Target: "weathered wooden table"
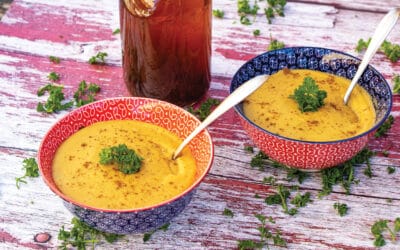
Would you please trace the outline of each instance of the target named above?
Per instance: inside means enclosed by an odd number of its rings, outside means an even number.
[[[255,155],[245,151],[244,146],[252,143],[240,126],[233,110],[226,114],[208,128],[215,143],[215,158],[212,170],[199,188],[191,203],[180,216],[174,219],[166,232],[156,232],[148,242],[143,243],[143,235],[130,235],[113,244],[101,243],[99,249],[237,249],[238,240],[260,240],[258,228],[261,224],[254,214],[261,214],[274,219],[276,224],[267,223],[268,228],[275,233],[279,230],[289,249],[373,249],[373,236],[370,231],[373,223],[381,219],[393,221],[400,213],[400,96],[396,94],[392,114],[396,120],[388,135],[370,142],[368,148],[379,153],[371,158],[372,179],[363,174],[366,165],[356,166],[355,178],[360,182],[351,186],[351,193],[347,195],[341,186],[336,185],[330,195],[318,199],[318,194],[321,190],[321,173],[312,173],[302,184],[287,180],[286,171],[267,165],[264,171],[250,167],[250,160]],[[42,138],[51,125],[66,113],[46,115],[36,111],[37,102],[44,100],[36,95],[38,88],[46,84],[48,74],[53,71],[60,74],[67,98],[71,98],[80,81],[84,80],[98,84],[103,88],[97,99],[129,95],[122,80],[120,37],[112,32],[119,27],[118,1],[96,0],[14,0],[9,10],[0,22],[0,249],[32,249],[55,248],[59,245],[57,234],[62,225],[69,229],[72,216],[64,207],[61,201],[45,185],[41,178],[30,178],[18,190],[14,179],[23,175],[22,162],[25,158],[35,157]],[[261,12],[253,24],[248,26],[240,24],[235,0],[219,0],[213,2],[213,8],[225,11],[224,19],[213,18],[212,82],[209,97],[221,99],[227,96],[231,78],[240,65],[254,56],[267,50],[271,37],[282,41],[288,46],[321,46],[344,51],[360,57],[354,50],[358,40],[370,37],[379,21],[390,8],[400,4],[398,0],[377,1],[373,0],[325,0],[289,1],[285,9],[285,17],[276,17],[269,25]],[[276,187],[263,183],[263,177],[275,176],[277,182],[286,186],[299,185],[301,193],[310,192],[313,201],[293,216],[285,214],[279,205],[271,206],[255,196],[257,194],[263,198],[276,192]],[[400,73],[400,62],[392,63],[382,53],[378,53],[371,62],[391,83],[394,73]],[[88,59],[100,51],[107,52],[106,65],[89,65]],[[346,203],[349,208],[347,215],[340,217],[332,207],[335,202]],[[48,232],[52,237],[49,242],[42,244],[34,243],[34,234]],[[400,43],[400,22],[387,39],[394,43]],[[400,249],[400,238],[395,242],[388,241],[384,249]],[[61,57],[61,64],[50,63],[48,56]],[[223,215],[224,208],[230,209],[234,214],[233,218]],[[387,166],[395,167],[395,173],[388,175]],[[262,34],[256,38],[252,32],[258,28]],[[279,248],[269,241],[270,249]]]

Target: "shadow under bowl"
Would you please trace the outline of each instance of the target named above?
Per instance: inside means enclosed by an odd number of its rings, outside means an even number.
[[[367,131],[363,133],[353,137],[341,140],[325,142],[317,142],[297,140],[278,135],[260,127],[247,118],[243,110],[243,102],[236,105],[235,110],[239,117],[243,127],[256,146],[273,160],[291,167],[306,171],[317,171],[338,165],[352,158],[365,147],[371,137],[379,126],[386,120],[390,113],[392,105],[392,93],[389,85],[381,74],[372,66],[368,66],[357,83],[368,92],[372,99],[376,114],[376,120],[374,126]],[[293,69],[307,69],[329,73],[346,78],[351,80],[354,76],[360,63],[360,59],[345,53],[331,49],[314,47],[293,47],[270,51],[259,55],[243,64],[235,74],[231,82],[230,93],[231,93],[246,81],[256,76],[264,74],[271,75],[284,68]]]

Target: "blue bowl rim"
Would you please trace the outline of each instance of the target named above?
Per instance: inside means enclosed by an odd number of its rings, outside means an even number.
[[[343,143],[358,139],[362,137],[366,136],[377,129],[386,121],[390,114],[392,109],[393,97],[392,92],[390,86],[387,82],[383,75],[372,66],[369,63],[367,67],[373,70],[381,76],[384,84],[385,84],[389,91],[389,103],[388,108],[385,114],[382,119],[378,122],[370,129],[362,133],[352,137],[344,139],[332,141],[308,141],[295,139],[283,136],[269,131],[259,126],[246,117],[239,107],[242,103],[242,102],[234,106],[234,110],[247,122],[258,129],[272,136],[277,137],[284,140],[291,141],[299,143],[308,144],[334,144]],[[287,47],[280,49],[265,52],[254,57],[248,60],[237,70],[232,79],[229,90],[231,94],[234,91],[233,86],[233,81],[237,76],[240,70],[251,61],[267,54],[271,52],[288,50],[301,49],[308,49],[306,48],[315,49],[319,49],[328,50],[340,54],[347,56],[359,62],[362,60],[354,56],[344,52],[333,49],[320,47],[304,46],[294,47]]]

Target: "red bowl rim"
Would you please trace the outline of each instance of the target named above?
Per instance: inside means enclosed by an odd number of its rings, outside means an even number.
[[[210,135],[207,129],[205,129],[201,132],[206,136],[210,143],[210,158],[208,161],[207,166],[204,172],[198,177],[194,183],[183,192],[178,195],[160,203],[154,205],[141,208],[131,209],[112,209],[98,208],[94,207],[75,201],[71,199],[65,195],[48,180],[44,176],[42,168],[42,164],[41,157],[44,143],[49,135],[56,126],[63,120],[69,116],[80,111],[92,106],[98,105],[105,102],[116,100],[124,101],[129,100],[141,100],[151,102],[155,102],[159,103],[163,105],[170,106],[175,109],[179,110],[186,114],[190,116],[199,124],[201,123],[195,116],[181,107],[165,101],[150,98],[142,97],[115,97],[113,98],[107,98],[90,103],[86,105],[80,107],[69,112],[59,119],[49,128],[42,140],[40,144],[37,156],[38,160],[38,164],[39,170],[43,180],[53,193],[54,193],[65,201],[74,205],[81,207],[85,209],[103,212],[128,213],[136,213],[142,211],[148,210],[152,210],[165,205],[173,202],[183,197],[194,190],[200,184],[211,169],[214,158],[214,144]]]

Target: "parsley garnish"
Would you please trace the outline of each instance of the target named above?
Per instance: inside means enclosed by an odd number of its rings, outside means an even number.
[[[75,106],[79,107],[92,102],[95,101],[95,95],[100,91],[100,87],[97,84],[91,83],[88,86],[86,82],[84,80],[80,82],[78,89],[74,94]]]
[[[259,29],[257,29],[253,31],[253,35],[256,36],[260,36],[261,33]]]
[[[393,89],[393,93],[398,94],[400,94],[400,75],[395,75],[393,79],[394,84]]]
[[[396,241],[396,235],[400,230],[400,217],[396,218],[393,224],[394,224],[392,229],[388,224],[389,220],[381,220],[377,221],[373,224],[371,228],[371,232],[374,236],[375,238],[374,242],[374,246],[379,247],[384,246],[386,243],[383,233],[386,231],[389,232],[392,242]]]
[[[225,208],[222,214],[225,216],[233,218],[231,217],[234,217],[234,215],[233,211],[227,208]]]
[[[199,108],[195,109],[191,106],[188,108],[188,112],[189,112],[196,116],[200,121],[202,121],[212,112],[213,108],[219,105],[220,103],[220,101],[216,99],[210,98],[209,97],[206,101],[201,104]]]
[[[391,115],[389,115],[389,116],[386,120],[377,130],[374,135],[376,139],[377,138],[384,136],[389,131],[391,127],[394,122],[394,117]]]
[[[224,16],[224,11],[217,9],[213,9],[212,12],[213,16],[219,18],[223,18]]]
[[[37,107],[37,111],[40,112],[51,113],[58,112],[62,110],[66,110],[72,107],[73,105],[73,101],[64,103],[63,102],[65,98],[63,91],[63,85],[51,84],[47,84],[47,85],[39,89],[37,93],[38,96],[42,96],[47,92],[49,92],[49,96],[47,100],[44,104],[40,102],[38,103]]]
[[[289,202],[297,207],[295,208],[304,207],[309,203],[312,202],[311,197],[311,193],[309,192],[307,192],[303,195],[299,193]]]
[[[101,232],[96,229],[91,227],[74,216],[71,222],[73,226],[70,232],[66,230],[63,225],[58,234],[58,238],[61,242],[60,249],[66,250],[72,247],[76,247],[78,249],[86,249],[86,244],[92,244],[92,248],[94,249],[96,244],[100,242],[102,236],[107,242],[112,243],[124,236],[110,233]]]
[[[92,64],[104,64],[105,62],[105,57],[109,55],[105,52],[99,52],[94,56],[93,56],[89,59],[89,63]]]
[[[289,98],[294,99],[298,104],[299,109],[303,112],[314,112],[324,105],[324,100],[327,96],[326,91],[320,90],[314,79],[310,77],[305,77],[302,85],[295,89],[294,94],[289,96]]]
[[[333,206],[334,208],[341,217],[342,217],[347,214],[348,208],[347,204],[343,203],[335,202]]]
[[[60,75],[55,72],[51,72],[50,74],[49,72],[48,78],[49,80],[55,82],[59,80],[60,79]]]
[[[289,198],[290,194],[290,193],[289,189],[281,184],[279,184],[277,188],[277,193],[273,195],[271,195],[265,198],[265,203],[269,205],[281,204],[279,205],[281,205],[284,212],[290,215],[294,215],[298,212],[297,209],[293,208],[288,209],[287,199]]]
[[[149,232],[144,234],[143,237],[143,242],[146,242],[150,240],[152,236],[157,230],[161,230],[165,232],[166,231],[167,231],[170,225],[170,223],[168,223],[164,224],[164,225],[160,227],[156,230],[153,230]]]
[[[271,218],[273,217],[267,217],[263,215],[259,214],[255,214],[255,217],[261,222],[261,226],[257,228],[260,234],[260,239],[258,242],[251,240],[239,240],[238,243],[238,247],[240,250],[249,249],[253,249],[257,248],[260,249],[266,246],[268,249],[268,240],[272,240],[274,245],[283,247],[286,246],[286,242],[281,236],[281,234],[278,230],[275,234],[271,232],[271,231],[267,226],[267,218],[270,223],[275,224],[275,221]]]
[[[277,40],[276,39],[272,39],[272,36],[270,39],[270,43],[268,47],[268,49],[269,51],[283,48],[285,47],[285,44],[284,43]]]
[[[392,44],[392,43],[386,40],[382,43],[382,44],[379,50],[384,53],[391,62],[393,62],[393,63],[398,61],[400,57],[400,45],[396,44]],[[369,45],[371,41],[371,38],[370,38],[366,41],[362,40],[364,39],[359,39],[359,40],[355,49],[359,53],[366,49]]]
[[[269,158],[266,154],[261,151],[260,151],[251,159],[250,166],[253,168],[258,168],[260,170],[264,170],[265,166],[264,165],[265,163]]]
[[[27,177],[38,177],[39,175],[39,170],[38,165],[35,158],[27,158],[23,160],[23,169],[25,170],[25,174],[21,177],[19,177],[15,178],[16,182],[16,185],[19,190],[20,187],[20,183],[27,183],[26,178]]]
[[[130,149],[124,144],[120,144],[120,145],[102,149],[99,155],[100,157],[100,164],[106,165],[113,164],[117,164],[118,170],[126,174],[131,174],[136,173],[139,171],[142,164],[143,158],[137,154],[134,150]]]
[[[263,10],[266,16],[268,23],[271,24],[272,20],[275,16],[275,15],[284,16],[284,8],[287,2],[286,0],[267,0],[269,6]]]
[[[57,64],[60,63],[60,58],[53,56],[49,56],[49,60],[52,62]]]
[[[115,29],[112,33],[114,35],[115,35],[120,33],[120,28]]]
[[[240,22],[245,25],[251,25],[252,23],[248,17],[248,15],[252,15],[255,18],[260,7],[258,4],[257,0],[254,1],[254,5],[252,6],[250,5],[249,0],[238,0],[238,11],[240,18]],[[264,13],[269,24],[272,22],[272,18],[276,17],[275,16],[275,15],[284,16],[284,8],[286,4],[286,0],[267,0],[268,7],[264,8]]]
[[[390,166],[388,166],[387,169],[388,174],[392,174],[395,173],[396,169],[394,167]]]

